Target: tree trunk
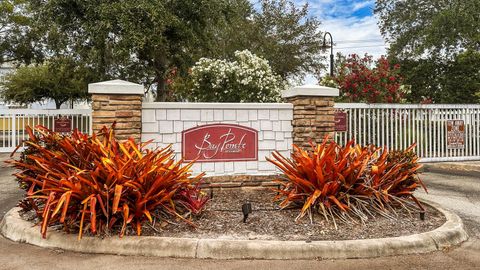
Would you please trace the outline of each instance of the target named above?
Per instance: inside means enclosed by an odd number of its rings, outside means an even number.
[[[156,77],[154,81],[157,83],[157,94],[155,100],[157,102],[162,102],[166,101],[167,97],[167,92],[165,79],[168,69],[168,67],[167,60],[163,54],[159,54],[157,58],[155,58],[153,65],[155,69]]]
[[[166,85],[163,76],[158,76],[157,79],[157,93],[155,101],[158,102],[162,102],[166,101],[167,96],[166,93]]]
[[[61,106],[63,102],[55,100],[56,109],[60,109]]]

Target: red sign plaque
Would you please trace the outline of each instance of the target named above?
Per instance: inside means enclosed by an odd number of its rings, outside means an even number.
[[[347,112],[341,111],[335,111],[334,117],[335,127],[335,131],[338,132],[345,132],[348,130],[347,123]]]
[[[54,119],[54,131],[57,132],[68,133],[72,131],[72,127],[71,129],[72,123],[72,119],[68,117],[60,117]]]
[[[196,159],[199,162],[232,161],[247,161],[258,160],[258,132],[251,128],[243,126],[230,124],[212,124],[195,127],[182,132],[182,155],[185,161],[191,161]]]
[[[465,125],[463,120],[447,120],[447,149],[464,149],[465,145]]]

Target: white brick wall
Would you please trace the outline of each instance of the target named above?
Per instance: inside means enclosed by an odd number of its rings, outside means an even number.
[[[276,149],[284,155],[288,157],[292,146],[292,130],[293,108],[292,104],[282,103],[168,103],[158,102],[156,103],[143,103],[142,118],[142,141],[155,140],[151,147],[164,147],[171,143],[179,160],[181,156],[181,132],[192,127],[208,124],[219,123],[237,124],[253,128],[258,130],[259,146],[258,161],[212,162],[201,162],[193,166],[194,173],[206,172],[208,176],[240,174],[252,174],[265,175],[278,173],[274,166],[265,160],[265,156],[270,156],[271,152]]]

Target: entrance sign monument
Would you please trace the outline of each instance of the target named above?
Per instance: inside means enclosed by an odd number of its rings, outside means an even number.
[[[199,162],[228,161],[243,161],[258,160],[258,132],[254,129],[240,125],[228,124],[209,124],[195,127],[182,132],[182,156],[185,161],[190,161],[195,160]]]

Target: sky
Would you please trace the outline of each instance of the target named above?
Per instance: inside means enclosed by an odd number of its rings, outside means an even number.
[[[386,53],[386,45],[380,33],[376,18],[373,13],[375,1],[373,0],[292,0],[298,5],[303,5],[308,3],[310,15],[318,18],[321,22],[320,30],[323,32],[327,31],[331,33],[334,41],[334,53],[339,52],[345,55],[354,53],[362,55],[367,53],[377,58]],[[306,83],[316,83],[316,80],[311,76],[307,76]]]
[[[334,53],[340,52],[346,55],[354,53],[362,55],[367,53],[377,58],[386,53],[386,45],[380,33],[376,18],[373,13],[375,2],[374,0],[294,0],[297,4],[302,5],[308,3],[310,15],[318,18],[322,23],[320,30],[331,32],[334,42]],[[317,82],[312,76],[307,76],[305,82],[310,84]]]
[[[297,4],[302,5],[308,3],[311,16],[317,17],[322,23],[320,30],[331,32],[335,44],[334,51],[339,51],[345,54],[355,53],[360,54],[368,53],[376,57],[386,53],[385,48],[385,44],[381,35],[377,24],[377,20],[373,13],[375,1],[373,0],[294,0]]]

